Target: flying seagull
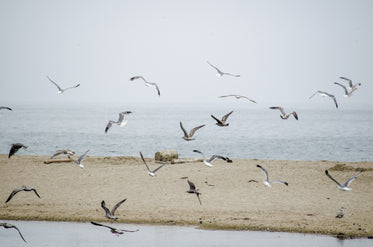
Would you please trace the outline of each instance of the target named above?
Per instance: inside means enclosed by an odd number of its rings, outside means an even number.
[[[184,134],[184,136],[182,138],[187,141],[189,141],[196,140],[192,138],[196,131],[201,128],[205,126],[206,125],[201,125],[192,129],[189,133],[188,135],[187,131],[184,128],[181,121],[180,122],[180,126]]]
[[[120,205],[126,201],[126,198],[120,201],[113,207],[111,211],[107,208],[104,199],[101,203],[101,207],[104,209],[105,213],[105,216],[109,219],[116,220],[119,218],[114,216],[115,212]]]
[[[143,76],[133,76],[135,77],[131,77],[130,80],[132,81],[138,79],[142,79],[145,83],[145,85],[149,87],[151,86],[155,86],[156,89],[159,96],[160,96],[160,92],[159,88],[157,84],[152,82],[148,82]]]
[[[228,76],[239,77],[241,76],[239,75],[229,73],[223,72],[215,66],[213,65],[208,61],[206,62],[217,71],[217,76],[230,75]]]
[[[24,145],[25,144],[19,143],[13,143],[15,144],[11,144],[11,147],[9,152],[8,157],[9,158],[15,154],[20,148],[23,148],[25,150],[29,147]]]
[[[340,209],[340,213],[339,211],[335,217],[338,218],[343,218],[344,214],[344,209],[346,209],[342,206]]]
[[[229,123],[226,123],[226,121],[228,118],[233,112],[233,111],[230,112],[227,114],[223,116],[221,120],[217,118],[213,115],[210,116],[218,122],[215,124],[221,127],[229,126]]]
[[[104,227],[109,228],[112,233],[117,235],[122,234],[125,232],[136,232],[140,230],[136,229],[138,230],[129,230],[119,229],[112,227],[106,225],[91,221],[91,224],[98,226],[100,226]]]
[[[248,100],[252,102],[257,104],[257,103],[256,101],[251,99],[246,96],[232,94],[228,95],[219,96],[220,98],[227,97],[235,97],[237,99],[243,98]]]
[[[207,160],[202,152],[198,150],[194,150],[192,151],[200,154],[204,157],[202,158],[204,158],[203,163],[208,166],[210,167],[214,166],[211,163],[216,159],[221,159],[228,162],[229,163],[233,163],[231,162],[233,161],[228,158],[218,155],[213,155]]]
[[[196,188],[193,182],[192,182],[188,180],[187,181],[188,183],[190,188],[188,188],[190,189],[185,192],[189,193],[193,193],[196,194],[197,197],[199,201],[199,202],[201,206],[201,201],[199,195],[201,195],[201,194],[197,188],[196,190]]]
[[[24,242],[27,242],[24,238],[19,229],[14,225],[10,224],[6,222],[2,222],[4,223],[0,223],[0,226],[2,226],[6,229],[8,229],[13,228],[17,230],[20,236]]]
[[[5,202],[6,203],[10,201],[15,195],[16,194],[21,191],[33,191],[36,195],[37,196],[40,198],[40,197],[35,188],[28,186],[22,186],[13,190],[8,198]]]
[[[272,187],[271,184],[274,183],[280,183],[285,185],[288,186],[288,183],[284,181],[281,180],[269,181],[269,178],[267,170],[262,167],[263,166],[257,165],[257,167],[261,169],[265,174],[266,178],[266,182],[265,180],[264,183],[267,187]]]
[[[361,86],[361,83],[359,83],[353,84],[351,79],[345,77],[341,77],[339,78],[347,81],[349,85],[348,86],[350,90],[354,90],[358,87],[356,86]]]
[[[120,126],[120,127],[124,127],[127,123],[127,120],[125,120],[125,115],[131,114],[133,112],[129,111],[119,112],[119,117],[117,121],[109,120],[109,121],[106,126],[105,131],[106,134],[110,128],[111,128],[112,124],[116,124]]]
[[[288,114],[287,115],[282,107],[275,106],[273,107],[268,107],[271,109],[276,109],[280,110],[280,111],[282,115],[279,116],[283,119],[288,119],[290,115],[293,115],[296,120],[298,120],[298,116],[296,112],[294,111]]]
[[[60,94],[64,93],[66,90],[79,87],[81,85],[79,84],[78,84],[74,86],[63,89],[55,82],[48,76],[47,77],[51,83],[52,83],[58,88],[58,92],[56,93]]]
[[[352,189],[348,187],[354,179],[360,175],[361,173],[361,172],[357,174],[350,178],[342,185],[336,180],[331,176],[327,170],[325,170],[325,174],[332,180],[337,184],[337,188],[342,191],[351,191]]]
[[[165,163],[159,166],[159,167],[152,171],[150,170],[141,152],[140,153],[141,158],[145,165],[148,171],[148,175],[153,177],[155,176],[155,172],[157,171],[164,166],[168,164],[169,163]]]
[[[56,157],[60,155],[68,155],[66,156],[70,157],[70,155],[74,155],[75,153],[76,152],[69,150],[71,149],[63,149],[61,150],[57,150],[57,152],[50,157],[50,159],[54,159]]]
[[[329,97],[334,101],[336,108],[338,108],[338,104],[336,99],[335,96],[326,92],[322,91],[321,92],[320,90],[316,92],[308,98],[311,99],[314,95],[319,94],[324,97],[328,96]]]
[[[354,87],[348,91],[347,87],[344,85],[340,83],[336,82],[333,83],[337,85],[338,85],[343,88],[345,93],[344,96],[347,97],[351,97],[353,92],[358,88],[356,87]]]
[[[83,166],[82,161],[89,151],[88,149],[84,154],[79,157],[78,160],[75,161],[74,159],[73,162],[79,166],[79,167],[84,168],[84,164]]]
[[[10,107],[0,106],[0,110],[3,110],[4,109],[12,111],[12,109]]]

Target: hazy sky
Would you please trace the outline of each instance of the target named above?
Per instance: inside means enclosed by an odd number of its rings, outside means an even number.
[[[309,102],[308,97],[320,89],[334,94],[342,101],[373,105],[373,0],[352,0],[268,1],[262,0],[190,1],[144,1],[108,0],[104,1],[4,0],[0,0],[0,105],[9,105],[21,102],[71,102],[78,101],[101,102],[166,102],[217,101],[220,94],[243,94],[263,103]],[[343,90],[332,83],[340,76],[345,76],[362,83],[362,87],[349,99],[342,98]],[[157,96],[155,89],[146,87],[141,81],[132,82],[128,79],[135,75],[142,75],[150,81],[158,83],[161,91],[161,98]],[[47,79],[47,75],[65,87],[80,83],[80,87],[59,96],[56,89]],[[205,61],[209,61],[225,71],[240,74],[241,78],[217,77],[215,71]]]

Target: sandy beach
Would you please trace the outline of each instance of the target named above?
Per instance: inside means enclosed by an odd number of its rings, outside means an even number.
[[[119,207],[116,213],[119,222],[130,223],[194,225],[210,229],[252,230],[261,230],[328,234],[340,237],[373,237],[373,162],[294,161],[235,159],[230,164],[220,160],[214,162],[214,168],[207,167],[201,162],[174,164],[167,165],[158,171],[155,177],[148,176],[146,168],[139,157],[86,157],[83,162],[85,167],[81,168],[72,163],[61,163],[43,164],[50,157],[42,156],[14,155],[10,160],[4,153],[0,158],[0,200],[0,219],[5,220],[93,221],[107,222],[100,204],[103,199],[110,209],[121,199],[127,198],[126,202]],[[361,170],[362,174],[350,186],[353,191],[347,192],[338,190],[335,183],[324,174],[326,168],[335,179],[343,183]],[[271,180],[281,179],[287,181],[290,185],[274,184],[270,189],[263,184],[264,174],[256,165],[259,164],[267,169]],[[12,190],[22,185],[34,186],[40,194],[40,199],[32,192],[18,192],[9,203],[5,202]],[[193,182],[201,193],[202,206],[195,195],[186,193],[188,188],[187,179]],[[151,170],[160,165],[151,158],[146,158]],[[335,217],[341,206],[345,207],[345,216],[340,219]]]

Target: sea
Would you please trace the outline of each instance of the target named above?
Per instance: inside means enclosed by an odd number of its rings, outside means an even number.
[[[0,110],[0,154],[7,154],[12,143],[20,142],[28,146],[27,150],[20,150],[16,155],[51,155],[58,149],[71,149],[78,155],[88,150],[90,156],[138,156],[141,151],[145,157],[153,157],[157,151],[168,150],[176,150],[181,158],[197,158],[201,155],[192,151],[197,148],[207,156],[216,154],[232,158],[251,159],[318,161],[324,160],[335,161],[373,161],[373,106],[355,105],[345,105],[337,109],[331,104],[300,104],[295,107],[285,106],[285,111],[296,111],[300,120],[296,120],[292,116],[285,120],[281,119],[279,110],[272,110],[267,106],[245,102],[231,104],[211,103],[69,103],[33,103],[12,105],[13,111]],[[114,124],[106,134],[104,130],[109,120],[118,120],[118,113],[124,111],[133,112],[126,116],[127,123],[123,128]],[[180,121],[188,132],[196,126],[206,125],[195,133],[193,142],[182,140],[183,133],[180,127]],[[219,118],[233,110],[227,121],[230,126],[218,127],[211,114]]]

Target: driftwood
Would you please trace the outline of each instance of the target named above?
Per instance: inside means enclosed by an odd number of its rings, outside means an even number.
[[[72,159],[52,159],[44,161],[44,164],[59,163],[64,163],[71,162],[74,160]]]

